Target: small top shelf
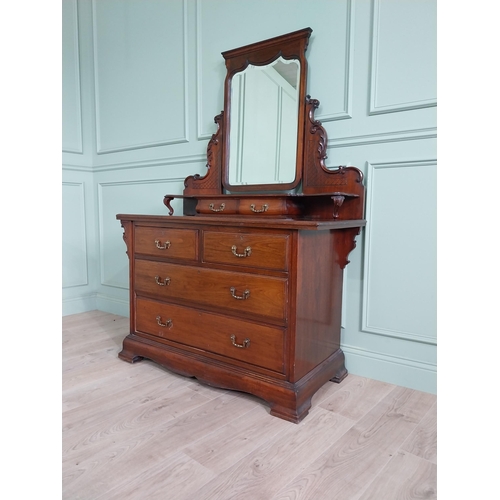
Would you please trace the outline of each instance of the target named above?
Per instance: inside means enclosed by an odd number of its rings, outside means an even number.
[[[190,216],[238,216],[267,218],[274,217],[292,218],[296,220],[306,219],[329,220],[358,220],[363,218],[364,208],[364,197],[359,193],[343,191],[335,191],[328,193],[317,193],[311,194],[295,193],[235,194],[229,194],[213,195],[209,194],[187,195],[165,195],[164,202],[169,211],[169,215],[174,215],[174,210],[170,203],[175,199],[183,199],[183,215]]]

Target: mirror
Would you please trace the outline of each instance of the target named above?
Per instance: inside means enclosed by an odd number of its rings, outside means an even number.
[[[301,30],[222,53],[226,62],[227,74],[225,83],[224,100],[222,155],[222,183],[227,192],[288,191],[295,189],[300,183],[302,172],[302,165],[307,65],[305,53],[312,30],[307,28]]]
[[[249,65],[246,69],[233,76],[231,87],[231,99],[230,134],[232,146],[229,155],[229,184],[235,185],[276,184],[291,183],[295,180],[296,160],[298,115],[300,60],[286,60],[280,57],[272,63],[264,66]]]

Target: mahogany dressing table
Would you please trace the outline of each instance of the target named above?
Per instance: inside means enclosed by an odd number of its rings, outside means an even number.
[[[169,216],[119,215],[130,264],[130,332],[118,357],[131,363],[148,358],[175,372],[213,386],[250,393],[268,402],[271,414],[298,424],[308,413],[314,393],[328,381],[341,382],[347,375],[340,343],[343,271],[363,225],[365,190],[362,172],[352,166],[329,169],[325,166],[327,135],[320,122],[313,117],[319,102],[306,95],[307,63],[305,53],[312,30],[308,28],[223,53],[227,70],[224,91],[224,111],[214,119],[218,128],[207,145],[207,174],[186,177],[183,195],[165,195],[164,200]],[[183,215],[175,215],[170,202],[179,197],[183,202]]]

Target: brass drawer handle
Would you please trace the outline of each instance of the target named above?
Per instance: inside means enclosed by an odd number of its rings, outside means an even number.
[[[249,247],[249,246],[244,249],[244,253],[241,254],[237,253],[237,249],[236,245],[233,245],[231,248],[233,255],[235,255],[237,257],[249,257],[251,254],[251,247]]]
[[[160,240],[155,240],[155,244],[158,249],[169,249],[171,244],[171,242],[170,241],[166,241],[162,246]]]
[[[245,340],[244,338],[243,344],[237,344],[235,335],[231,335],[231,337],[232,345],[238,348],[245,348],[249,347],[250,343],[250,339],[246,338]]]
[[[172,320],[171,319],[167,319],[166,323],[162,323],[161,321],[161,317],[159,314],[156,318],[157,322],[158,325],[162,327],[172,328],[173,324]]]
[[[268,210],[268,206],[267,204],[263,204],[261,209],[257,209],[255,208],[255,204],[251,204],[250,207],[251,211],[255,213],[262,213],[267,211]]]
[[[222,203],[218,209],[215,208],[213,203],[209,204],[209,209],[214,212],[221,212],[223,211],[225,207],[225,203]]]
[[[231,287],[230,290],[232,297],[238,300],[244,300],[248,298],[250,294],[250,292],[251,291],[247,290],[244,291],[242,296],[240,296],[236,295],[236,289],[233,287]]]
[[[155,276],[155,280],[158,285],[161,286],[165,286],[170,284],[170,278],[168,277],[162,280],[159,276]]]

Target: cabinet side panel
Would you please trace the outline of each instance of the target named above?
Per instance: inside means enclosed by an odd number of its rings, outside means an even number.
[[[296,308],[295,349],[295,361],[291,381],[295,382],[305,375],[340,348],[340,332],[343,272],[338,263],[334,245],[335,231],[300,231],[298,240]]]

